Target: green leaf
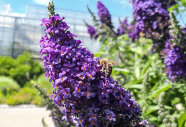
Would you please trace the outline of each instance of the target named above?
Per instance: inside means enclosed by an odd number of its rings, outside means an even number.
[[[149,97],[151,99],[154,97],[160,96],[158,95],[160,94],[165,91],[166,91],[171,88],[171,84],[165,84],[163,85],[162,85],[159,87],[154,91],[152,93]]]
[[[171,110],[173,108],[171,106],[165,105],[164,104],[164,108],[168,110]]]
[[[135,89],[142,89],[142,85],[140,84],[134,84],[129,86],[126,88]],[[126,86],[125,85],[125,87],[126,87]]]
[[[146,115],[148,115],[153,112],[159,109],[159,106],[155,105],[157,106],[149,106],[145,114]]]
[[[130,89],[134,88],[135,89],[142,89],[142,85],[140,84],[128,84],[124,86],[125,88]]]
[[[103,37],[100,35],[99,34],[97,41],[97,42],[101,42],[101,41]]]
[[[184,127],[184,123],[186,122],[186,113],[183,113],[183,115],[182,113],[178,119],[178,124],[179,126],[177,127]]]
[[[175,9],[176,6],[171,6],[168,10],[169,12]]]
[[[128,39],[128,35],[126,34],[123,35],[118,37],[118,40],[120,40],[124,41]]]
[[[135,69],[135,75],[138,80],[140,77],[140,67],[138,65]]]
[[[124,68],[114,68],[115,71],[117,71],[121,72],[126,75],[130,74],[129,73],[129,70]]]
[[[150,65],[151,67],[152,60],[149,60],[144,66],[141,72],[141,75],[145,75],[145,74],[149,69]]]
[[[95,53],[94,56],[95,57],[100,57],[100,56],[108,53],[105,52],[97,52],[99,53]]]
[[[186,4],[186,1],[185,0],[181,0],[182,4]]]
[[[150,121],[157,121],[158,118],[153,116],[151,116],[147,119]]]
[[[143,55],[144,54],[144,50],[140,47],[136,47],[134,45],[131,49],[132,51],[138,54]]]

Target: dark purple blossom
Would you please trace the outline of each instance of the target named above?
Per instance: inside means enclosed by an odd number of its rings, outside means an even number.
[[[167,69],[168,77],[173,81],[175,81],[181,78],[181,79],[185,79],[186,77],[186,56],[185,51],[186,51],[185,49],[180,47],[180,46],[173,44],[172,45],[169,41],[168,43],[167,41],[165,49],[166,55],[164,63],[165,63]]]
[[[111,121],[116,121],[116,119],[115,116],[116,118],[115,112],[114,114],[111,110],[110,112],[108,108],[107,110],[105,110],[106,115],[108,120]]]
[[[153,0],[155,2],[160,3],[161,3],[162,8],[167,9],[172,6],[176,4],[176,1],[174,0]],[[148,0],[131,0],[129,1],[131,1],[133,5],[140,3],[138,2],[144,2]],[[153,1],[151,0],[149,0],[149,1]]]
[[[113,28],[111,18],[110,12],[108,10],[102,2],[98,1],[97,4],[98,13],[99,19],[101,23],[105,24],[111,28]]]
[[[136,20],[135,28],[134,29],[129,35],[129,37],[132,37],[133,41],[134,41],[140,37],[144,37],[153,39],[156,42],[164,45],[164,42],[168,39],[170,38],[169,31],[170,20],[169,22],[170,17],[169,14],[167,10],[168,8],[176,3],[175,0],[131,0],[133,4],[134,14],[136,16],[135,20]]]
[[[84,125],[84,120],[82,119],[76,119],[74,120],[78,123],[76,125],[79,127],[84,127],[83,123]]]
[[[90,25],[87,27],[87,29],[91,39],[93,38],[96,39],[98,38],[98,33],[94,27]]]
[[[43,19],[42,25],[45,25],[46,29],[45,28],[46,35],[42,38],[40,42],[41,50],[40,52],[43,57],[43,61],[45,69],[45,76],[49,77],[50,81],[53,81],[53,87],[54,103],[63,109],[62,112],[64,116],[61,118],[71,123],[73,123],[77,126],[85,127],[86,126],[104,126],[108,125],[116,126],[137,127],[145,126],[145,124],[141,124],[139,117],[141,114],[141,110],[140,106],[136,103],[131,94],[119,85],[117,81],[114,81],[112,77],[106,77],[104,72],[101,71],[102,67],[99,64],[99,59],[95,58],[93,54],[81,45],[82,41],[74,39],[75,35],[68,31],[69,27],[63,20],[64,18],[59,17],[59,15],[55,15],[50,17],[49,19]],[[104,111],[107,110],[107,113]]]
[[[121,21],[121,25],[120,23],[118,30],[118,35],[122,35],[126,33],[127,33],[128,26],[129,26],[127,22],[127,19],[124,19],[122,23]]]

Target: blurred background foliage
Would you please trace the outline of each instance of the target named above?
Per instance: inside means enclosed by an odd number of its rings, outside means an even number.
[[[32,79],[35,79],[44,72],[44,71],[41,65],[37,62],[31,59],[31,55],[27,52],[23,53],[25,54],[19,56],[15,59],[14,59],[10,57],[4,56],[0,56],[0,75],[8,76],[12,78],[22,87],[27,84],[26,83],[26,82]]]
[[[39,94],[38,96],[38,92],[33,85],[33,80],[39,85],[46,89],[49,94],[53,93],[51,88],[52,86],[44,76],[44,71],[43,67],[39,61],[33,60],[31,54],[27,52],[25,52],[25,53],[19,56],[15,59],[5,56],[0,56],[0,103],[3,104],[5,103],[9,105],[30,104],[34,104],[39,106],[43,106],[42,98]]]

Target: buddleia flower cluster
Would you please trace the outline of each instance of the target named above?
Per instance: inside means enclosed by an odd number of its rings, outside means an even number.
[[[173,1],[169,3],[168,0],[145,0],[132,0],[133,7],[134,11],[134,15],[136,16],[136,21],[135,28],[133,32],[129,34],[129,37],[132,37],[134,41],[140,37],[144,37],[153,39],[156,43],[164,43],[164,41],[170,38],[169,34],[169,30],[170,20],[169,22],[170,17],[168,11],[167,12],[168,7],[169,7],[176,3],[175,2],[174,0],[170,0]]]
[[[97,7],[98,11],[99,21],[104,24],[105,24],[111,28],[113,28],[111,18],[110,12],[108,10],[102,2],[98,1],[97,3]]]
[[[117,31],[118,31],[117,34],[120,35],[126,34],[128,31],[129,23],[128,25],[127,18],[125,18],[120,24]]]
[[[87,27],[87,32],[89,33],[91,40],[92,38],[97,39],[98,36],[101,35],[105,38],[107,35],[116,37],[117,35],[117,33],[112,29],[114,28],[111,20],[111,15],[107,8],[106,7],[101,1],[97,1],[98,18],[100,20],[97,20],[97,18],[94,14],[90,9],[88,6],[87,8],[93,20],[94,25],[90,25],[85,22],[85,24]]]
[[[97,30],[95,30],[97,29],[93,27],[95,26],[90,25],[86,22],[84,21],[85,26],[86,24],[87,30],[87,31],[91,39],[95,39],[96,40],[98,38],[99,34]]]
[[[176,4],[177,2],[174,0],[154,0],[152,1],[161,3],[162,7],[162,8],[167,9],[172,6]],[[144,2],[148,0],[129,0],[133,3],[131,4],[137,4],[139,2]]]
[[[40,44],[41,48],[40,53],[43,57],[43,61],[45,70],[45,76],[48,77],[50,82],[53,81],[53,89],[54,103],[59,106],[62,110],[63,115],[63,119],[77,126],[84,127],[93,126],[102,127],[111,126],[124,127],[122,126],[131,127],[142,127],[146,125],[146,120],[140,122],[141,108],[135,101],[129,91],[127,91],[118,84],[118,81],[114,81],[111,76],[107,78],[102,70],[101,72],[102,66],[98,64],[99,59],[95,58],[93,54],[81,45],[82,42],[73,38],[77,37],[68,31],[69,27],[64,20],[65,19],[57,14],[53,16],[50,16],[49,19],[43,19],[41,25],[46,27],[45,32],[45,36],[41,38]]]
[[[185,80],[186,76],[186,52],[185,54],[186,49],[184,49],[177,45],[173,44],[172,45],[169,41],[168,43],[167,41],[165,49],[166,53],[165,61],[164,62],[168,70],[167,69],[168,77],[173,81],[175,81],[179,79],[180,78],[184,78]]]
[[[90,36],[90,38],[92,38],[97,39],[98,37],[98,33],[94,27],[90,25],[88,27],[88,32]]]
[[[173,81],[177,81],[181,79],[186,79],[186,43],[185,43],[186,41],[185,34],[186,36],[185,29],[183,28],[179,25],[177,20],[176,17],[173,12],[170,12],[171,22],[172,22],[171,31],[170,30],[171,37],[167,42],[165,47],[165,51],[166,53],[164,62],[166,66],[168,77]]]

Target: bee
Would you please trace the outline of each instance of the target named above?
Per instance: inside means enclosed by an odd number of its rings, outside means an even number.
[[[145,33],[141,32],[139,33],[140,37],[145,37]]]
[[[112,69],[113,65],[118,65],[117,62],[110,60],[107,59],[107,58],[103,58],[99,60],[99,63],[102,67],[101,71],[105,72],[105,76],[108,77],[110,77],[112,73]]]

